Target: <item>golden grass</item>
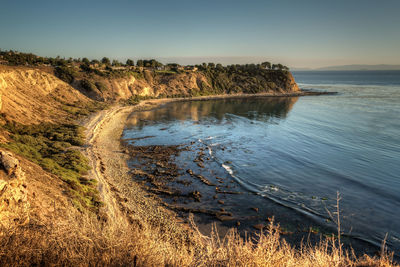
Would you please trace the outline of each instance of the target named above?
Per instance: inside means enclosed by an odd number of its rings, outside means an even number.
[[[88,215],[75,215],[69,214],[67,220],[54,219],[50,225],[42,225],[38,222],[32,221],[27,225],[5,229],[0,229],[0,265],[5,266],[47,265],[86,266],[231,266],[396,266],[391,256],[384,249],[382,255],[374,257],[364,256],[358,259],[349,251],[340,252],[337,241],[333,238],[322,241],[317,246],[303,245],[300,249],[296,250],[282,239],[279,234],[279,227],[271,220],[266,232],[258,235],[257,242],[249,238],[243,238],[234,230],[229,231],[224,238],[220,238],[215,227],[211,235],[207,236],[200,234],[195,226],[191,235],[185,240],[172,240],[168,232],[163,232],[158,226],[151,226],[145,222],[140,222],[132,224],[122,221],[113,224],[101,223],[95,218]]]

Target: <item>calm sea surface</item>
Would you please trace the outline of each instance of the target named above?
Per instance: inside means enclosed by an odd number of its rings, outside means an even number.
[[[194,151],[203,146],[209,157],[204,168],[194,169],[192,152],[188,151],[174,159],[182,169],[190,167],[206,176],[219,175],[235,182],[234,188],[254,195],[231,205],[239,207],[244,202],[256,202],[260,207],[271,203],[288,208],[297,216],[310,218],[321,224],[328,223],[329,216],[327,210],[334,211],[337,190],[341,196],[340,205],[344,232],[351,236],[379,245],[387,233],[389,246],[399,253],[400,247],[400,71],[389,71],[337,72],[293,72],[296,81],[302,89],[336,91],[338,95],[311,96],[296,98],[267,98],[215,100],[171,103],[152,111],[132,114],[123,138],[149,137],[135,141],[135,145],[164,145],[183,144],[194,146]],[[242,215],[250,211],[243,208]],[[207,205],[213,205],[210,199]]]

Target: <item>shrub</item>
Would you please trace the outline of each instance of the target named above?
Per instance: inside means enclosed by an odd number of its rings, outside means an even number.
[[[103,92],[108,91],[108,87],[103,83],[99,81],[94,83],[96,84],[95,85],[97,89],[101,92]]]
[[[64,81],[70,84],[74,81],[77,74],[72,68],[64,66],[58,66],[60,67],[56,67],[54,71],[55,72],[55,76]]]
[[[136,105],[140,103],[140,101],[145,100],[151,99],[154,97],[148,96],[142,96],[138,95],[134,95],[132,96],[126,100],[126,104],[129,105]]]
[[[87,79],[84,79],[80,81],[80,84],[83,89],[89,92],[97,91],[96,90],[97,88],[95,84],[91,81]]]

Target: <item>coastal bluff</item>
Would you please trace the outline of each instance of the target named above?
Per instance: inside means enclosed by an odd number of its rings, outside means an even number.
[[[132,72],[128,71],[119,75],[100,75],[76,71],[73,72],[73,76],[66,83],[64,73],[57,72],[57,68],[43,67],[0,66],[0,112],[12,120],[23,123],[38,123],[43,121],[56,122],[65,121],[72,118],[79,108],[84,108],[96,102],[104,102],[110,104],[135,99],[208,96],[213,95],[246,94],[268,93],[279,94],[286,94],[295,93],[300,91],[290,71],[257,71],[254,76],[244,72],[218,72],[192,71],[177,73],[156,72],[144,69],[140,72]]]

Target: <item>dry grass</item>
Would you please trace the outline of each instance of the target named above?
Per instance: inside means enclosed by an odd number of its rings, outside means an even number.
[[[10,265],[56,265],[79,266],[97,265],[118,266],[395,266],[390,255],[384,250],[381,256],[356,258],[353,254],[347,251],[341,253],[337,241],[333,239],[327,239],[316,246],[304,245],[297,251],[279,236],[279,227],[271,220],[266,232],[258,235],[257,242],[249,238],[241,238],[235,230],[231,230],[224,238],[220,238],[215,228],[211,236],[202,236],[194,225],[194,233],[186,240],[171,240],[171,236],[156,226],[151,227],[145,222],[131,224],[121,221],[113,225],[101,223],[95,218],[88,216],[78,216],[70,214],[67,220],[60,221],[54,218],[52,225],[42,225],[32,220],[28,225],[16,227],[9,229],[1,229],[0,244],[0,262],[1,266]]]

